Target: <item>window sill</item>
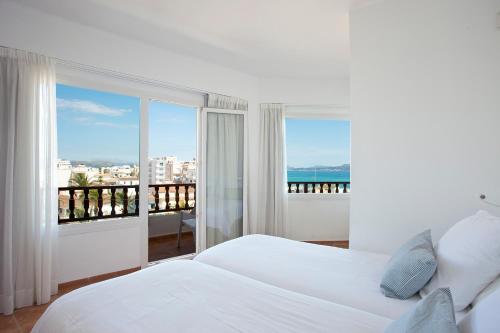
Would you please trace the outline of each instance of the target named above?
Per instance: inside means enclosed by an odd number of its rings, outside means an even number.
[[[350,193],[288,193],[288,197],[289,201],[297,201],[314,200],[337,201],[338,201],[350,200]]]
[[[107,219],[99,220],[95,220],[87,222],[75,223],[71,223],[63,224],[59,225],[59,236],[62,237],[81,234],[107,231],[123,229],[134,228],[138,228],[140,224],[140,220],[139,217],[127,217],[125,218]]]

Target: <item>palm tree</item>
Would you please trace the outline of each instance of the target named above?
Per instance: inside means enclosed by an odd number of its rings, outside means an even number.
[[[87,187],[93,185],[93,184],[84,173],[75,173],[70,179],[70,185],[76,187]],[[96,190],[90,190],[89,193],[89,205],[93,211],[95,216],[97,214],[98,210],[97,204],[98,200],[98,191]],[[83,200],[83,194],[79,194],[79,199]]]
[[[135,195],[133,194],[128,194],[128,202],[127,209],[129,213],[135,211]],[[115,191],[115,196],[116,204],[122,206],[123,206],[124,195],[123,191],[117,191],[116,193]]]
[[[86,187],[91,185],[91,183],[87,176],[83,173],[76,173],[70,178],[69,182],[71,186],[78,187]]]

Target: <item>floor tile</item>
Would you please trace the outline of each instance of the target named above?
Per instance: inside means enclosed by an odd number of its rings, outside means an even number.
[[[20,327],[23,332],[30,332],[36,322],[39,318],[45,311],[48,308],[49,304],[43,304],[45,305],[32,306],[16,310],[14,315]]]
[[[0,314],[0,332],[3,333],[16,333],[20,332],[20,328],[18,325],[14,315],[5,316]]]

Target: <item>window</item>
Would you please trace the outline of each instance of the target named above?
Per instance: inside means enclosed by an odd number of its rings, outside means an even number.
[[[139,142],[140,98],[66,85],[58,84],[56,88],[57,106],[58,153],[57,176],[59,191],[59,223],[125,216],[138,215],[138,206],[139,164]]]
[[[149,171],[148,179],[149,183],[148,204],[149,208],[148,223],[149,251],[148,256],[150,262],[196,252],[196,214],[195,210],[196,205],[197,155],[197,126],[198,108],[152,100],[149,104],[149,141],[148,157]],[[177,233],[177,242],[172,244],[172,238],[165,237],[165,235]]]
[[[149,185],[157,185],[150,186],[149,203],[149,209],[151,213],[171,213],[183,209],[187,210],[194,208],[197,168],[196,156],[197,152],[197,108],[152,100],[149,104],[149,156],[148,160],[149,166]]]
[[[306,119],[286,118],[286,125],[287,172],[288,180],[288,189],[291,193],[346,192],[350,192],[350,121],[346,120],[319,119]]]

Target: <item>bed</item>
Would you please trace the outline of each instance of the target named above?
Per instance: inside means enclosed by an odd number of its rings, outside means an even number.
[[[386,255],[360,251],[349,250],[312,244],[263,235],[250,235],[231,240],[206,250],[195,257],[195,261],[204,263],[246,276],[259,281],[303,294],[359,309],[391,319],[396,319],[411,308],[420,298],[416,296],[406,300],[401,300],[385,297],[380,291],[379,286],[385,265],[391,257]]]
[[[382,332],[392,320],[380,316],[269,285],[198,261],[178,260],[161,264],[121,277],[87,286],[65,295],[53,302],[42,316],[33,329],[32,333],[55,333],[168,332],[340,332],[361,333]]]

